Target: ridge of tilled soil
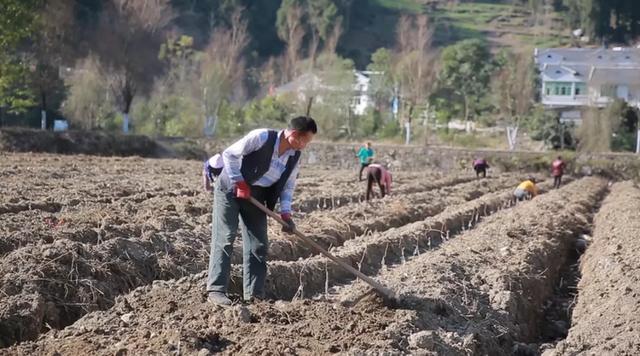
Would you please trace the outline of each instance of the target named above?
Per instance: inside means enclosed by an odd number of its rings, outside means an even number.
[[[227,354],[249,353],[272,354],[324,354],[345,351],[350,355],[380,352],[426,354],[511,354],[515,341],[534,337],[539,326],[537,315],[547,294],[551,293],[556,268],[560,266],[566,250],[572,246],[572,238],[586,222],[594,204],[603,194],[607,185],[599,179],[587,178],[489,217],[473,229],[437,249],[413,258],[409,261],[381,274],[382,279],[402,297],[402,310],[389,309],[371,300],[362,301],[353,308],[347,308],[335,303],[303,301],[289,302],[258,302],[247,307],[220,308],[207,303],[203,291],[205,272],[175,281],[158,281],[117,298],[116,305],[109,310],[88,314],[68,328],[42,335],[38,341],[26,343],[4,350],[8,354],[114,354],[165,354],[179,351],[186,354],[221,352]],[[359,295],[367,289],[356,284],[345,293],[346,297]]]
[[[35,338],[43,329],[64,327],[90,311],[109,308],[116,296],[157,279],[177,278],[206,269],[210,237],[210,198],[199,191],[200,163],[171,160],[148,160],[137,158],[62,157],[47,155],[10,155],[0,165],[7,184],[0,187],[0,191],[7,193],[5,207],[12,208],[0,216],[0,284],[0,329],[9,330],[0,337],[0,347],[22,340]],[[451,179],[430,180],[430,176],[422,177],[410,171],[406,182],[436,186],[451,183]],[[320,184],[337,191],[329,180]],[[399,182],[405,182],[404,173],[399,173]],[[44,202],[42,206],[28,202]],[[185,171],[193,171],[186,178]],[[271,236],[278,236],[279,230]]]
[[[311,196],[311,198],[300,199],[296,199],[293,205],[293,210],[299,212],[307,212],[316,210],[333,209],[349,204],[363,202],[365,198],[366,182],[357,182],[349,181],[342,186],[342,192],[347,191],[354,192],[347,194],[343,193],[339,194],[332,193],[327,187],[316,183],[320,187],[316,187],[311,181],[297,189],[305,192],[305,196]],[[394,188],[392,191],[394,195],[402,195],[423,192],[438,189],[444,187],[472,181],[477,177],[469,175],[463,176],[458,176],[439,178],[424,176],[412,179],[408,179],[401,176],[400,179],[394,180],[392,187]],[[336,185],[341,183],[328,180]],[[374,193],[378,193],[377,189]]]
[[[440,355],[478,354],[485,355],[503,354],[526,355],[538,354],[536,341],[544,327],[543,303],[552,295],[563,265],[578,236],[585,232],[598,202],[606,192],[606,182],[597,178],[585,178],[508,210],[502,211],[489,217],[474,229],[460,235],[454,240],[435,251],[423,254],[402,265],[382,272],[379,278],[400,295],[404,307],[413,311],[408,315],[398,313],[406,318],[387,330],[386,342],[411,353],[432,353]],[[353,287],[343,289],[339,299],[352,301],[368,289],[360,283]]]
[[[451,185],[442,186],[429,191],[407,195],[395,194],[384,199],[378,199],[367,202],[340,207],[330,212],[319,210],[303,215],[301,219],[296,221],[301,232],[305,233],[324,248],[337,247],[354,238],[361,235],[368,235],[419,221],[444,211],[446,207],[463,203],[467,201],[479,198],[483,195],[516,185],[518,181],[515,175],[503,175],[502,177],[459,183],[453,180]],[[318,254],[318,252],[310,248],[296,237],[287,236],[280,232],[280,226],[271,220],[269,232],[269,253],[271,261],[292,261]],[[237,239],[234,245],[232,257],[232,263],[237,264],[242,263],[242,243]]]
[[[209,232],[200,210],[194,208],[196,198],[176,198],[158,201],[154,198],[141,202],[135,220],[148,220],[144,225],[124,224],[124,219],[103,220],[100,230],[88,228],[67,232],[44,245],[31,245],[9,252],[0,262],[0,286],[6,298],[0,298],[0,303],[6,310],[0,317],[0,327],[11,331],[0,340],[5,346],[14,342],[35,338],[43,327],[62,328],[88,312],[110,307],[115,297],[139,286],[148,284],[155,280],[176,278],[205,269],[208,262]],[[507,176],[501,178],[481,181],[472,185],[468,183],[440,189],[437,194],[416,194],[403,198],[376,200],[368,206],[384,212],[389,206],[404,207],[390,214],[341,226],[337,223],[334,229],[324,229],[324,234],[346,239],[366,230],[383,229],[389,224],[398,226],[404,223],[417,220],[423,214],[435,213],[443,209],[443,205],[432,205],[424,202],[451,193],[446,202],[468,199],[513,183],[514,178]],[[302,246],[280,237],[272,242],[271,255],[285,256],[288,250],[290,259],[309,254]],[[358,207],[345,206],[337,209],[342,216],[363,214]],[[334,221],[327,216],[335,213],[325,211],[309,214],[316,219]],[[113,226],[130,226],[128,231],[114,231]],[[176,213],[189,216],[189,208],[195,212],[191,218],[179,218]],[[407,209],[411,204],[421,201],[417,208],[425,210]],[[272,231],[277,238],[279,231]]]
[[[80,156],[66,157],[46,155],[8,155],[7,160],[0,163],[6,182],[1,188],[0,218],[0,257],[22,246],[51,243],[59,239],[69,239],[91,244],[101,243],[112,238],[137,236],[176,231],[182,229],[194,230],[201,236],[210,235],[209,227],[211,208],[210,196],[200,191],[200,163],[171,160],[150,160],[138,158],[105,158]],[[405,173],[399,172],[398,184],[408,183],[441,186],[450,183],[451,179],[434,180],[428,175],[419,179],[416,172]],[[334,197],[341,197],[340,192],[331,181],[314,182],[303,176],[317,172],[303,170],[302,177],[318,188],[332,193]],[[296,200],[312,209],[311,201],[317,201],[317,194],[306,194],[304,182],[299,188]],[[333,172],[333,178],[340,180],[340,176],[354,172]],[[341,192],[350,192],[355,189],[351,186]]]
[[[580,269],[582,277],[578,285],[577,303],[574,307],[568,337],[557,345],[556,350],[550,350],[543,355],[640,355],[640,260],[637,255],[640,250],[640,240],[638,234],[640,230],[640,220],[637,215],[640,210],[640,189],[631,182],[615,183],[594,220],[595,227],[592,238],[592,243],[582,257]]]
[[[426,249],[431,249],[458,232],[472,227],[482,217],[513,204],[512,188],[507,188],[495,193],[490,193],[469,201],[462,200],[457,204],[450,205],[438,213],[423,220],[377,233],[361,235],[354,239],[346,241],[343,246],[339,246],[331,251],[336,256],[366,274],[376,273],[381,267],[399,262]],[[315,256],[304,260],[292,261],[270,261],[268,268],[266,294],[269,298],[289,300],[295,297],[308,297],[323,292],[327,292],[328,287],[351,281],[354,277],[342,269],[339,265],[323,256]],[[234,266],[231,279],[231,292],[240,294],[242,275],[240,266]]]

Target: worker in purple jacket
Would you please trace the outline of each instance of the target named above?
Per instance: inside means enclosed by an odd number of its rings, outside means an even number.
[[[317,131],[316,123],[312,118],[301,116],[291,120],[287,129],[283,130],[258,129],[250,132],[244,137],[230,146],[222,153],[223,169],[215,183],[214,193],[211,250],[209,264],[207,285],[208,301],[221,306],[231,305],[231,301],[226,295],[230,274],[232,249],[239,222],[242,222],[243,258],[243,296],[245,300],[260,299],[264,297],[264,287],[267,270],[266,260],[268,250],[267,215],[247,200],[252,197],[273,210],[278,200],[280,204],[280,216],[289,225],[282,230],[291,234],[295,228],[291,215],[292,198],[299,166],[298,164],[301,152],[314,137]]]
[[[489,167],[488,163],[487,162],[484,158],[480,157],[477,157],[473,162],[473,169],[475,170],[477,178],[478,176],[479,178],[481,174],[484,179],[486,176],[486,171]]]

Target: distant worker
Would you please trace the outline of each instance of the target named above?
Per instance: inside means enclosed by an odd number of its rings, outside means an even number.
[[[202,175],[203,179],[203,186],[205,191],[210,192],[213,190],[213,185],[220,174],[222,170],[223,166],[223,160],[221,154],[215,154],[215,155],[206,160],[204,163]]]
[[[381,192],[381,196],[384,197],[391,192],[392,177],[389,171],[383,166],[379,164],[370,164],[367,168],[367,181],[366,200],[368,201],[372,193],[373,187],[373,183],[376,182]]]
[[[279,200],[280,216],[287,225],[281,229],[286,233],[292,233],[296,230],[291,214],[292,199],[298,171],[301,152],[312,140],[317,131],[316,121],[309,117],[301,116],[290,120],[288,128],[283,130],[258,129],[254,130],[224,150],[222,154],[224,166],[214,186],[212,233],[207,285],[208,301],[218,305],[228,305],[233,304],[226,294],[230,276],[233,247],[239,225],[242,224],[243,260],[243,289],[244,299],[248,301],[264,298],[264,288],[267,275],[268,235],[267,215],[247,199],[254,198],[272,211]]]
[[[366,142],[364,146],[360,148],[357,154],[360,164],[359,177],[359,181],[362,181],[362,174],[364,169],[371,164],[375,154],[373,149],[371,147],[371,142]]]
[[[487,162],[484,158],[478,157],[473,162],[473,169],[475,170],[477,178],[478,177],[480,177],[481,174],[484,179],[486,176],[486,171],[489,167],[488,163]]]
[[[560,187],[563,174],[564,174],[565,164],[566,163],[562,160],[561,156],[558,156],[557,159],[552,162],[552,175],[554,178],[554,189],[558,189]]]
[[[538,189],[536,185],[536,179],[531,177],[519,184],[514,193],[515,198],[519,201],[528,200],[538,195]]]

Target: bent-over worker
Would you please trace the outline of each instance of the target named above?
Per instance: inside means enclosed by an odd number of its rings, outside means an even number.
[[[528,200],[538,195],[538,189],[536,185],[536,179],[531,177],[519,184],[514,193],[515,198],[519,201]]]
[[[473,169],[475,170],[477,178],[478,177],[480,177],[481,174],[484,179],[486,176],[486,171],[489,167],[488,163],[487,162],[484,158],[478,157],[473,162]]]
[[[383,197],[391,192],[392,177],[389,171],[383,166],[379,164],[370,164],[367,168],[367,181],[366,200],[368,201],[372,192],[373,188],[373,183],[376,182],[381,192],[381,196]]]

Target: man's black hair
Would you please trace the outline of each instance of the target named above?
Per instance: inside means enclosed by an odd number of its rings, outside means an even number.
[[[304,133],[308,132],[312,132],[313,134],[317,134],[317,126],[315,121],[310,117],[304,116],[300,116],[290,120],[289,125],[289,129],[295,130]]]

